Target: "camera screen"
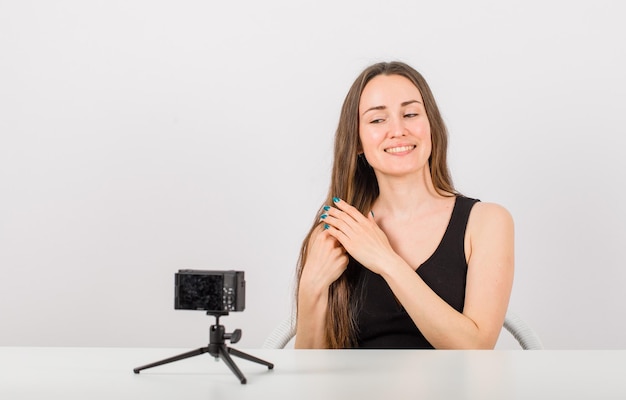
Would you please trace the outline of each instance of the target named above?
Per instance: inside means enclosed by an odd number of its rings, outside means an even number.
[[[223,298],[224,277],[220,275],[178,274],[178,290],[176,304],[176,309],[209,310],[220,311],[224,309]]]

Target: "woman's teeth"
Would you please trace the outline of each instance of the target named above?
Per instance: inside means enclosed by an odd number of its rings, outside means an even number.
[[[392,153],[397,153],[404,152],[412,150],[412,149],[416,147],[412,145],[413,146],[406,146],[396,147],[385,149],[385,152]]]

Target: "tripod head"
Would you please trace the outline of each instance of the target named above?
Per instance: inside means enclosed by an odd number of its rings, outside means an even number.
[[[230,313],[226,312],[218,312],[208,311],[206,315],[211,315],[215,317],[216,321],[215,324],[210,327],[210,342],[209,346],[214,345],[223,345],[227,339],[232,343],[237,343],[241,339],[242,333],[241,329],[236,329],[231,333],[225,333],[225,327],[219,323],[219,318],[222,316],[226,316]]]

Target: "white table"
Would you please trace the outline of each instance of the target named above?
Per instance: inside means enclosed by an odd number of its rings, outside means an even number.
[[[240,349],[247,353],[274,363],[274,369],[237,358],[233,359],[247,378],[247,384],[242,385],[224,363],[206,354],[145,370],[138,374],[133,373],[134,368],[193,349],[105,348],[64,348],[0,347],[0,400],[29,399],[255,399],[343,399],[548,399],[626,399],[626,350],[612,351],[484,351],[354,350],[270,350]]]

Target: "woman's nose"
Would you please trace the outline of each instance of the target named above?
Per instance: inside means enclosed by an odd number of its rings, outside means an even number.
[[[395,137],[404,136],[406,133],[406,127],[402,118],[391,118],[390,121],[389,127],[389,131],[388,133],[390,137]]]

